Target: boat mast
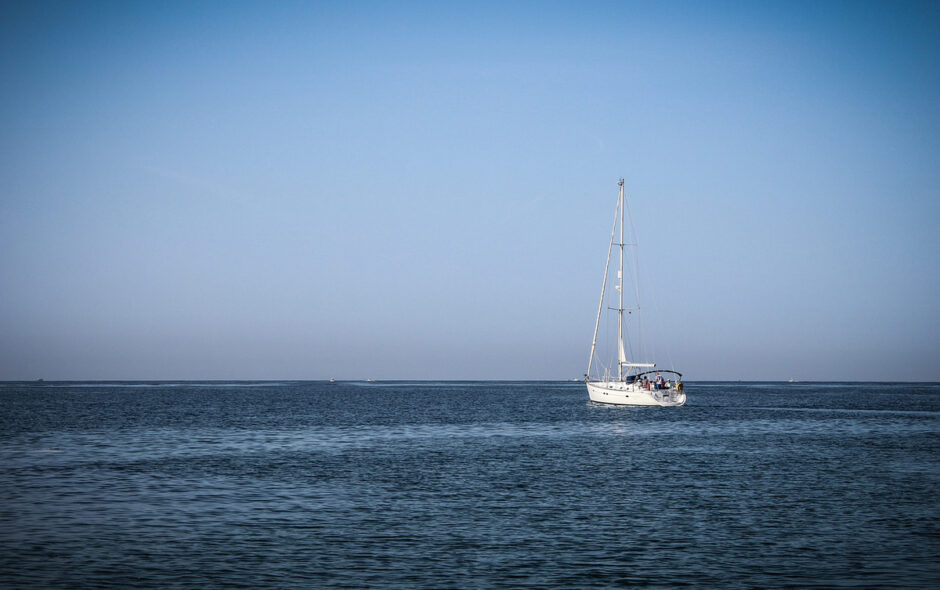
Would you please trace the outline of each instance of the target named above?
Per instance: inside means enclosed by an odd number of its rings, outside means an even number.
[[[624,179],[622,177],[619,182],[619,197],[618,206],[620,210],[620,237],[619,241],[620,257],[620,264],[618,273],[619,283],[618,289],[619,293],[618,316],[618,381],[623,381],[623,367],[626,362],[623,339],[623,280],[624,252]]]

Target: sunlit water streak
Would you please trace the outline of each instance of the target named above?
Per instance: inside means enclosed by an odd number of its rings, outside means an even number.
[[[690,384],[690,404],[682,408],[620,408],[588,404],[583,384],[466,382],[248,383],[0,384],[0,587],[282,587],[431,588],[671,586],[730,587],[935,587],[940,583],[938,489],[940,482],[940,386],[927,384]]]

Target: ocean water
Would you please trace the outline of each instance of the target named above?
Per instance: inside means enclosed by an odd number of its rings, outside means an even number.
[[[555,382],[225,383],[0,383],[0,588],[581,588],[646,587],[757,588],[940,588],[940,384],[749,383],[688,383],[689,404],[681,408],[615,408],[588,404],[584,384]]]

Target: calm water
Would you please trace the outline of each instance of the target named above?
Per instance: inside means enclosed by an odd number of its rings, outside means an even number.
[[[304,383],[138,383],[0,384],[0,586],[7,588],[157,587],[162,588],[579,588],[631,586],[762,587],[940,587],[940,384],[690,384],[686,407],[633,409],[588,405],[583,383]]]

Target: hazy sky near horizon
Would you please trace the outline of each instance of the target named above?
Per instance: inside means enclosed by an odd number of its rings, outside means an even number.
[[[691,379],[940,380],[940,64],[940,5],[934,2],[297,2],[22,2],[0,8],[0,379],[563,379],[581,376],[586,366],[619,176],[624,176],[637,226],[643,295],[656,348]]]

